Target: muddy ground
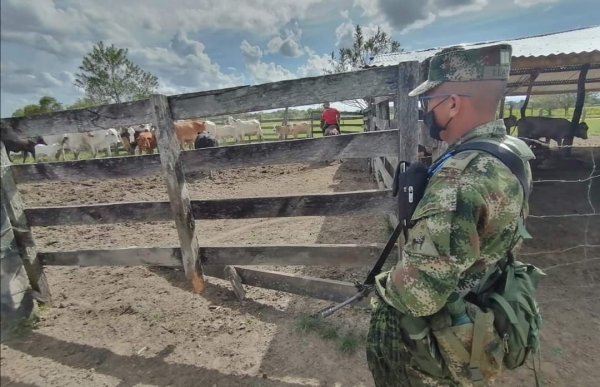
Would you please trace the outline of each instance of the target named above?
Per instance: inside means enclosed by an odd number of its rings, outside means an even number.
[[[2,343],[1,374],[2,386],[117,386],[121,387],[182,386],[373,386],[361,343],[367,331],[369,312],[351,308],[331,317],[328,323],[339,329],[338,336],[357,336],[359,346],[354,354],[344,354],[338,349],[339,340],[322,338],[316,333],[301,333],[294,329],[300,315],[329,305],[322,301],[248,286],[246,300],[238,303],[226,282],[209,277],[205,294],[194,295],[181,270],[134,267],[48,267],[47,271],[56,305],[42,312],[42,319],[32,332]],[[600,296],[595,279],[600,280],[600,248],[579,245],[600,245],[600,216],[571,216],[591,213],[600,209],[600,178],[577,183],[537,182],[531,197],[531,215],[570,215],[550,218],[529,218],[528,228],[534,238],[524,244],[520,258],[548,270],[538,294],[544,319],[542,362],[543,377],[549,386],[597,386],[600,379]],[[365,161],[348,161],[341,164],[296,164],[219,172],[214,180],[200,179],[188,181],[191,198],[218,198],[350,191],[378,188],[368,174]],[[364,215],[360,217],[319,217],[197,221],[197,230],[201,243],[213,245],[327,243],[384,243],[389,232],[385,219]],[[37,228],[33,231],[40,250],[66,250],[92,248],[177,245],[176,229],[170,222]],[[147,200],[168,200],[162,177],[157,178],[24,184],[19,187],[27,206],[67,205]],[[534,177],[539,180],[566,180],[589,179],[593,169],[587,149],[584,163],[568,163],[558,169],[538,170]],[[362,279],[368,269],[285,267],[263,268],[350,281]],[[495,385],[534,386],[533,372],[523,369],[505,377]]]

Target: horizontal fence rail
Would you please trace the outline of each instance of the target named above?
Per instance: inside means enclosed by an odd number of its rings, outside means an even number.
[[[185,172],[193,172],[258,166],[308,162],[342,159],[356,159],[380,156],[397,156],[398,129],[392,130],[302,139],[291,141],[278,141],[199,149],[181,152],[181,157]],[[152,155],[111,157],[96,159],[47,163],[19,164],[10,165],[17,184],[50,180],[70,180],[139,177],[156,175],[161,172],[160,155]]]
[[[335,193],[289,196],[202,200],[191,200],[192,213],[195,219],[237,219],[308,216],[329,216],[371,214],[395,212],[397,203],[391,195],[391,190],[369,190],[340,193]],[[26,208],[25,213],[29,225],[39,227],[62,225],[85,225],[142,222],[165,221],[172,221],[172,214],[168,200],[160,202],[131,202],[93,205]]]
[[[344,301],[357,294],[357,289],[354,284],[347,282],[310,277],[296,274],[290,274],[264,270],[235,266],[235,270],[241,279],[243,284],[268,289],[285,292],[338,303]],[[206,275],[223,279],[227,279],[222,267],[218,266],[207,266],[205,271]],[[352,305],[355,307],[368,307],[372,295]]]
[[[377,244],[358,245],[354,244],[323,244],[321,245],[264,245],[242,246],[200,246],[200,257],[203,265],[303,265],[331,267],[369,267],[373,265],[384,246]],[[61,266],[149,266],[182,267],[181,249],[177,247],[128,247],[130,248],[100,249],[47,252],[38,252],[39,258],[44,265]]]
[[[221,116],[231,114],[321,103],[325,101],[340,101],[393,93],[397,92],[398,66],[390,66],[345,73],[289,80],[252,86],[246,86],[169,96],[168,100],[173,119],[178,120],[196,117]],[[1,139],[10,139],[44,135],[78,132],[85,132],[117,126],[139,124],[152,122],[152,111],[148,99],[139,101],[22,117],[5,118],[0,121]]]

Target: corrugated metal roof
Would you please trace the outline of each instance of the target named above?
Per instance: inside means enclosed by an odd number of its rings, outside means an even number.
[[[532,89],[532,95],[539,94],[563,93],[576,92],[581,65],[585,63],[595,63],[599,66],[592,66],[586,77],[586,91],[600,91],[600,30],[600,26],[593,26],[584,28],[536,36],[515,39],[463,44],[466,48],[486,46],[501,43],[511,44],[513,48],[513,54],[509,84],[508,95],[526,95],[529,78],[533,68],[543,68],[543,72],[538,76]],[[391,66],[406,61],[423,61],[448,46],[423,50],[379,55],[373,57],[367,67]]]
[[[503,42],[513,45],[513,59],[519,57],[535,57],[575,53],[592,52],[600,50],[600,26],[595,26],[574,30],[566,31],[543,35],[507,40],[501,40],[485,42],[459,44],[469,48],[472,47],[482,47],[496,44]],[[375,55],[370,61],[368,67],[375,66],[384,66],[393,65],[407,61],[421,61],[448,47],[457,45],[455,44],[447,46],[407,52]]]

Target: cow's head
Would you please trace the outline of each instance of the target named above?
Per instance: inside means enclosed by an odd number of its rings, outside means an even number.
[[[42,136],[38,136],[33,139],[36,145],[37,144],[48,145],[44,140]]]
[[[585,140],[588,139],[587,133],[589,128],[587,124],[584,122],[580,122],[582,123],[579,123],[576,129],[575,136]]]
[[[118,133],[114,128],[109,128],[111,129],[108,129],[105,136],[113,141],[117,143],[122,143],[121,139]]]

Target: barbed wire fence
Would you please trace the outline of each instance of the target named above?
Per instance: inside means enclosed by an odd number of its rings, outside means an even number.
[[[556,284],[550,280],[548,285],[541,283],[540,288],[546,290],[567,288],[585,290],[598,287],[594,275],[594,270],[587,265],[591,263],[600,262],[600,228],[591,224],[600,220],[600,214],[596,207],[600,198],[598,186],[593,184],[600,184],[600,169],[596,160],[596,154],[600,154],[598,145],[591,144],[590,146],[574,145],[561,145],[556,148],[564,148],[568,147],[589,150],[589,158],[592,170],[586,178],[564,179],[534,179],[534,188],[544,186],[544,191],[548,192],[557,184],[587,184],[586,197],[588,210],[582,213],[570,214],[532,214],[528,216],[529,223],[541,221],[558,221],[562,218],[578,218],[584,221],[581,240],[571,246],[556,249],[532,251],[522,251],[534,249],[522,249],[517,255],[527,261],[529,258],[538,259],[569,253],[570,258],[575,256],[574,252],[581,251],[581,259],[577,259],[543,266],[539,261],[535,264],[549,276],[556,277],[555,270],[570,267],[579,267],[587,273],[586,283],[574,284]],[[579,300],[600,299],[600,293],[593,295],[581,294],[570,297],[552,298],[546,299],[545,294],[539,300],[540,304],[558,303]],[[553,149],[552,152],[560,152],[562,149]],[[544,200],[543,195],[535,200]],[[542,239],[549,236],[539,235]],[[578,200],[574,196],[571,200]],[[523,246],[527,247],[527,241]]]

